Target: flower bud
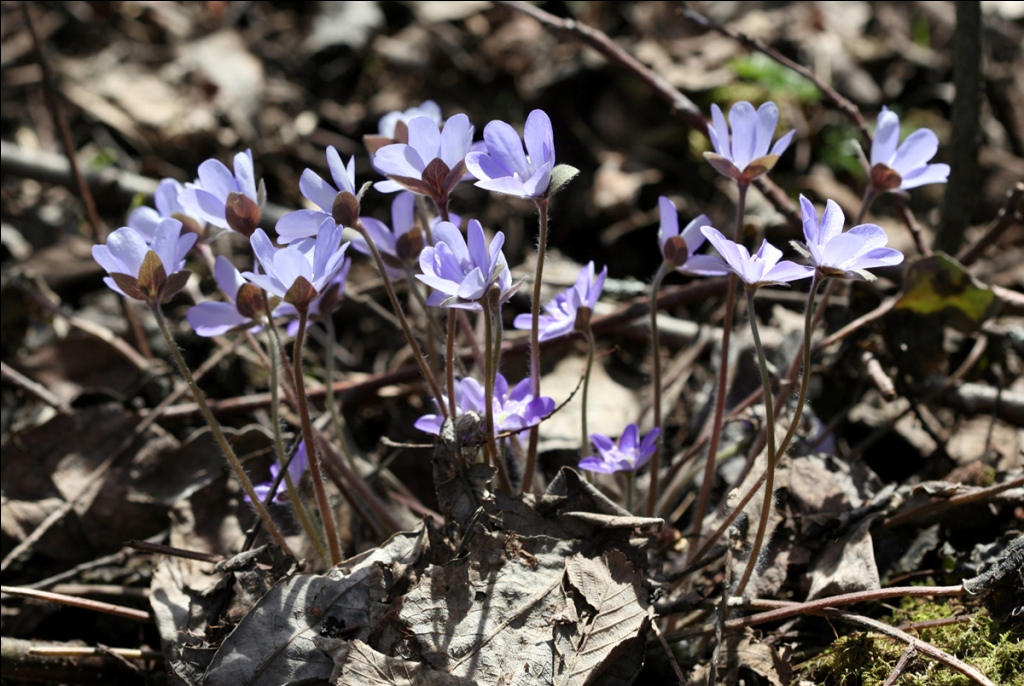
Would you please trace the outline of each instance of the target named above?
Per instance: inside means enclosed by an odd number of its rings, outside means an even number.
[[[242,193],[232,192],[228,196],[225,206],[225,216],[229,228],[247,237],[251,237],[259,225],[261,218],[261,210],[255,201]]]

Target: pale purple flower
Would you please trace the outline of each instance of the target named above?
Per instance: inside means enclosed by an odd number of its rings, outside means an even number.
[[[707,128],[715,153],[704,153],[717,172],[743,183],[748,183],[758,176],[771,170],[792,140],[795,130],[791,130],[772,145],[779,118],[779,111],[774,102],[765,102],[756,111],[751,103],[742,101],[735,104],[730,110],[728,123],[717,103],[712,105],[712,122]],[[730,125],[732,134],[730,141]]]
[[[235,330],[256,326],[264,317],[263,295],[260,288],[247,282],[237,268],[225,256],[217,256],[214,269],[215,279],[219,287],[227,298],[226,302],[206,301],[190,308],[187,314],[187,320],[197,334],[204,337],[220,336]]]
[[[295,454],[288,464],[288,473],[294,486],[298,486],[308,468],[308,458],[304,440],[300,441]],[[260,501],[265,502],[281,470],[279,462],[275,460],[270,466],[271,477],[269,481],[253,485],[253,489]],[[288,495],[286,483],[282,477],[277,492],[273,495],[272,502],[280,505],[288,503]],[[249,496],[245,494],[244,498],[246,502],[250,502]]]
[[[352,262],[350,258],[346,257],[335,275],[308,306],[308,315],[310,319],[322,319],[331,315],[343,296],[347,278]],[[297,318],[299,313],[295,306],[287,302],[282,302],[274,310],[272,315],[276,318],[293,318],[287,323],[286,331],[290,337],[297,335],[299,323]]]
[[[823,275],[841,278],[875,280],[874,276],[864,270],[872,268],[895,265],[901,263],[905,257],[899,250],[885,247],[889,238],[882,227],[872,224],[865,224],[854,227],[843,233],[845,217],[840,207],[833,200],[827,200],[825,210],[820,219],[814,206],[803,194],[800,199],[806,248],[794,243],[794,247],[801,251]]]
[[[341,245],[342,228],[331,220],[325,220],[318,231],[315,241],[309,238],[301,239],[281,248],[275,248],[263,229],[256,229],[249,242],[264,273],[247,272],[242,275],[252,283],[294,305],[299,309],[308,308],[311,302],[322,293],[342,266],[348,244]]]
[[[400,279],[407,276],[403,264],[416,264],[422,249],[427,242],[427,237],[417,221],[415,210],[415,195],[409,192],[403,191],[396,195],[391,206],[391,229],[382,221],[366,217],[361,218],[362,223],[382,258],[388,276],[393,279]],[[372,254],[364,238],[360,236],[352,239],[352,245],[355,250],[367,255]],[[450,212],[450,221],[457,226],[461,226],[461,217]],[[437,216],[430,220],[431,229],[435,228],[441,221]]]
[[[191,232],[181,236],[182,222],[168,218],[159,221],[150,242],[138,231],[129,227],[120,228],[109,234],[106,244],[93,246],[92,256],[110,275],[103,280],[112,290],[126,297],[141,300],[153,305],[165,302],[184,287],[191,272],[184,269],[185,256],[197,240],[197,235]]]
[[[938,138],[934,132],[926,128],[918,129],[899,144],[900,127],[899,116],[884,106],[878,116],[876,129],[871,149],[871,182],[878,192],[905,190],[932,183],[946,183],[950,170],[949,165],[941,163],[928,164],[938,150]]]
[[[751,255],[745,246],[736,243],[728,239],[718,230],[710,226],[703,226],[702,231],[721,255],[728,270],[733,272],[750,288],[755,289],[767,285],[778,285],[812,276],[814,272],[813,268],[785,260],[780,261],[783,252],[765,240],[756,254]]]
[[[435,245],[424,247],[418,259],[422,273],[416,277],[435,290],[427,299],[428,305],[476,310],[482,310],[480,303],[492,285],[500,289],[499,302],[505,302],[513,292],[511,273],[501,249],[504,242],[504,234],[498,231],[488,247],[481,223],[475,219],[468,221],[468,243],[458,228],[449,222],[440,222],[433,231]]]
[[[665,262],[680,272],[702,276],[720,276],[728,273],[719,260],[713,256],[696,254],[706,241],[700,227],[711,224],[711,220],[703,214],[692,220],[680,234],[678,213],[674,203],[667,197],[659,196],[660,227],[658,236],[660,248]]]
[[[580,272],[574,286],[561,292],[544,306],[545,314],[539,315],[539,340],[543,341],[556,338],[571,333],[578,328],[589,326],[590,316],[601,294],[607,273],[607,266],[595,277],[595,266],[591,260]],[[532,329],[532,316],[528,312],[517,316],[513,323],[515,328],[523,330]]]
[[[233,172],[217,159],[206,160],[198,168],[198,182],[186,184],[178,199],[189,215],[223,229],[230,229],[251,236],[259,224],[265,194],[260,181],[258,189],[251,149],[235,155]]]
[[[440,127],[443,121],[441,107],[433,100],[427,100],[420,104],[402,111],[391,111],[384,115],[378,123],[378,135],[390,139],[397,139],[396,133],[399,123],[407,125],[413,119],[421,116],[429,118]]]
[[[355,156],[351,157],[347,165],[343,164],[341,156],[333,146],[327,146],[326,157],[332,182],[326,181],[309,168],[305,169],[300,178],[299,185],[302,195],[319,208],[298,210],[284,215],[275,226],[280,242],[285,244],[299,238],[315,236],[325,219],[334,219],[334,209],[335,201],[339,193],[348,193],[355,198],[357,191],[355,184]]]
[[[404,188],[418,194],[430,197],[440,206],[446,206],[449,193],[466,173],[465,158],[472,148],[474,128],[465,114],[458,114],[448,119],[440,129],[438,123],[429,117],[422,116],[413,118],[408,124],[408,144],[397,143],[380,148],[373,159],[374,166],[381,173],[390,177],[391,182],[379,182],[374,186],[380,192],[393,192]]]
[[[640,440],[638,426],[630,423],[624,430],[617,443],[602,434],[591,434],[590,439],[599,454],[582,458],[578,465],[580,469],[609,474],[621,471],[635,471],[647,464],[657,447],[657,440],[661,432],[660,428],[654,428]]]
[[[466,157],[466,166],[469,172],[478,179],[476,186],[501,193],[526,198],[541,198],[547,194],[555,157],[551,120],[546,113],[538,109],[530,113],[526,122],[522,140],[510,125],[502,121],[493,121],[487,124],[484,130],[486,152],[470,152]]]
[[[524,379],[510,389],[507,380],[501,373],[497,373],[492,404],[495,433],[516,431],[537,425],[555,410],[555,401],[548,397],[534,398],[531,391],[531,382],[529,378]],[[467,412],[474,412],[482,416],[486,413],[484,386],[474,378],[463,378],[456,383],[456,409],[458,416]],[[439,435],[444,419],[442,414],[428,414],[417,420],[414,426],[424,432]]]
[[[152,242],[157,226],[162,219],[173,218],[183,222],[184,230],[198,230],[198,226],[190,227],[189,223],[196,224],[195,220],[190,217],[188,209],[179,201],[179,195],[185,188],[177,181],[170,178],[165,178],[159,184],[154,194],[154,202],[155,208],[146,206],[137,207],[130,213],[126,223],[129,227],[138,231],[148,242]]]

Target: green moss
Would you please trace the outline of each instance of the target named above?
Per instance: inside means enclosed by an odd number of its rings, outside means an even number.
[[[968,621],[942,626],[912,629],[908,632],[977,668],[994,682],[1006,686],[1024,686],[1024,629],[1019,624],[999,626],[983,612]],[[874,632],[856,632],[839,638],[824,652],[800,668],[803,677],[823,686],[880,686],[888,678],[906,647],[902,642]],[[970,686],[973,682],[965,676],[926,656],[918,654],[908,664],[899,683],[905,686]],[[956,601],[938,603],[907,597],[887,621],[893,625],[931,621],[966,613]]]

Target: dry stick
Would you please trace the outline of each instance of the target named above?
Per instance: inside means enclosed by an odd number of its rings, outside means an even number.
[[[224,560],[223,556],[173,547],[142,540],[130,540],[125,543],[126,547],[141,551],[216,564]]]
[[[913,645],[908,645],[888,677],[882,686],[894,686],[903,673],[910,661],[916,656],[917,652]]]
[[[706,134],[708,122],[699,108],[686,96],[667,81],[615,43],[606,33],[573,19],[562,19],[529,3],[516,0],[498,0],[496,4],[502,5],[531,17],[550,29],[574,38],[593,48],[612,62],[625,68],[651,88],[655,94],[670,105],[672,114],[678,117],[692,128]],[[799,228],[801,224],[800,212],[784,191],[766,176],[762,176],[752,182],[779,212],[783,214],[792,226]]]
[[[983,501],[988,499],[1004,491],[1024,486],[1024,475],[1005,482],[941,500],[930,502],[899,513],[885,520],[879,528],[884,529],[893,528],[927,515],[932,515],[956,507]]]
[[[667,659],[681,686],[687,683],[687,679],[680,667],[675,656],[661,631],[658,627],[657,622],[652,621],[650,625],[652,631],[659,641],[666,654]]]
[[[1024,222],[1024,182],[1018,182],[1007,192],[1005,201],[995,219],[984,233],[971,245],[965,246],[963,250],[957,254],[956,259],[965,266],[973,264],[981,255],[987,247],[991,245],[1010,227]]]
[[[29,588],[5,586],[0,586],[0,592],[17,597],[53,602],[65,605],[112,615],[140,622],[153,623],[153,618],[149,612],[124,607],[104,602]]]
[[[0,361],[0,378],[23,389],[51,407],[61,414],[68,414],[71,410],[67,403],[44,386],[11,367],[5,362]]]

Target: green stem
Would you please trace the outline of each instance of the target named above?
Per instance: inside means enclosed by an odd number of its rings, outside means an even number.
[[[542,278],[548,235],[548,220],[549,200],[545,197],[536,199],[539,227],[538,248],[531,306],[530,370],[533,398],[540,398],[540,356],[539,319],[541,304]],[[529,443],[522,487],[524,492],[532,491],[534,474],[536,469],[539,437],[539,426],[531,427],[529,435]]]
[[[315,497],[322,520],[332,565],[337,565],[343,560],[333,512],[324,485],[320,451],[315,439],[310,419],[302,366],[302,353],[308,320],[308,311],[304,308],[298,308],[299,312],[299,328],[295,338],[293,358],[296,398],[303,435],[305,441]]]
[[[716,459],[721,439],[727,390],[730,340],[733,322],[738,279],[734,273],[728,276],[728,286],[726,298],[726,310],[722,328],[721,352],[715,406],[703,479],[693,520],[693,532],[699,541],[714,482]],[[745,209],[747,186],[741,183],[738,187],[737,217],[734,232],[734,241],[740,243],[742,239],[743,217]],[[693,558],[692,553],[688,561],[692,562]],[[696,551],[696,544],[690,551]]]
[[[256,493],[242,465],[207,403],[204,394],[195,381],[190,370],[173,338],[165,318],[159,305],[153,305],[151,308],[170,352],[179,370],[189,387],[195,401],[199,409],[210,428],[213,435],[252,504],[274,542],[289,556],[298,559],[285,540],[284,536],[272,519],[268,511]]]
[[[280,357],[279,342],[271,320],[267,326],[267,335],[270,352],[270,363],[271,419],[278,462],[282,471],[289,498],[295,509],[296,515],[303,529],[324,565],[329,566],[329,555],[318,532],[315,527],[292,479],[288,467],[288,457],[285,450],[280,417],[280,392],[279,383]],[[269,493],[268,500],[273,498],[274,493]]]
[[[370,250],[376,266],[380,274],[393,309],[412,351],[417,364],[432,393],[442,415],[448,418],[448,409],[445,404],[442,392],[435,376],[432,372],[413,333],[399,301],[392,282],[387,272],[382,258],[373,240],[361,222],[357,221],[354,227],[362,236]]]
[[[511,485],[498,443],[495,435],[494,414],[493,408],[494,402],[495,381],[497,372],[497,355],[493,353],[495,340],[494,324],[497,314],[495,310],[496,304],[490,296],[491,292],[495,291],[497,287],[492,287],[483,299],[485,330],[485,392],[484,396],[485,410],[485,422],[487,438],[486,451],[491,462],[497,471],[500,485],[506,492],[511,493]],[[500,333],[498,339],[500,347]]]
[[[648,494],[646,516],[653,518],[659,489],[660,458],[662,442],[662,376],[660,352],[660,338],[657,320],[658,316],[657,297],[664,278],[670,272],[670,265],[663,260],[652,282],[650,300],[652,355],[652,390],[653,399],[652,403],[654,426],[659,432],[655,449],[650,461],[651,476]]]
[[[762,506],[760,519],[746,568],[735,592],[736,596],[742,596],[748,582],[756,567],[765,535],[773,501],[774,474],[776,463],[775,417],[772,399],[770,376],[762,343],[759,334],[756,313],[754,309],[754,290],[747,286],[746,293],[748,312],[752,335],[760,369],[766,412],[766,425],[768,449],[766,467],[766,476],[764,488],[764,501]]]

